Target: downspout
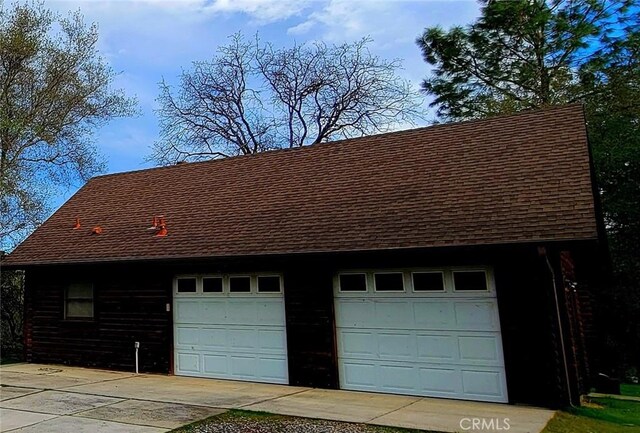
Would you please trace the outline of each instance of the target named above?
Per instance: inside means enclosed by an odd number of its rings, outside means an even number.
[[[544,256],[546,264],[551,275],[551,278],[554,295],[554,300],[556,312],[561,349],[564,368],[566,385],[570,406],[574,407],[569,374],[569,370],[566,352],[562,322],[559,302],[555,271],[549,260],[547,252],[545,247],[539,247],[540,254]]]

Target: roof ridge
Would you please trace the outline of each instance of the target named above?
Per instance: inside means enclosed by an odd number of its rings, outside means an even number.
[[[577,107],[582,107],[583,103],[574,103],[550,106],[539,108],[533,108],[513,113],[501,114],[485,118],[433,124],[419,127],[386,132],[358,137],[345,138],[337,140],[294,147],[272,149],[256,153],[240,155],[236,155],[224,158],[216,158],[200,161],[176,163],[169,165],[158,166],[120,172],[103,174],[91,177],[89,181],[100,178],[160,170],[177,169],[181,167],[188,167],[201,164],[210,164],[233,160],[237,160],[242,158],[261,157],[278,153],[287,152],[294,152],[309,151],[321,146],[337,146],[358,141],[384,138],[390,135],[398,135],[421,132],[425,130],[487,122],[498,121],[513,117],[519,117],[524,115],[528,115],[558,110],[564,110]]]

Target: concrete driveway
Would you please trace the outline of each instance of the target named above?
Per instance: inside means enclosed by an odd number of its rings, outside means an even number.
[[[507,422],[511,433],[539,433],[555,412],[549,410],[500,404],[472,402],[332,390],[326,390],[223,380],[126,373],[61,366],[30,364],[15,364],[0,367],[0,431],[98,433],[115,432],[147,433],[164,432],[188,423],[234,408],[341,421],[356,422],[450,432],[471,430],[475,421],[500,428],[473,431],[504,431]]]

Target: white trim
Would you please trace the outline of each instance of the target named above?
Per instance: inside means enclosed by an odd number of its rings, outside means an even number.
[[[453,292],[458,293],[463,293],[467,294],[476,293],[488,293],[492,292],[492,284],[493,278],[490,278],[488,270],[483,268],[470,268],[468,269],[453,269],[451,272],[451,280],[452,284]],[[480,272],[484,273],[485,279],[486,290],[460,290],[456,289],[455,284],[455,279],[454,277],[455,273],[475,273]]]
[[[174,276],[173,281],[173,295],[176,297],[203,297],[254,296],[258,294],[261,296],[281,296],[284,292],[284,279],[282,273],[274,272],[266,272],[262,273],[248,273],[226,274],[219,273],[179,274]],[[277,292],[258,292],[258,277],[278,277],[280,282],[280,290]],[[250,280],[250,292],[230,292],[230,277],[248,277]],[[222,278],[222,292],[204,292],[203,287],[203,280],[206,278]],[[196,292],[178,292],[177,287],[179,279],[196,279]]]
[[[364,294],[380,297],[391,297],[404,296],[415,297],[472,296],[483,297],[492,296],[495,291],[495,283],[493,279],[493,271],[491,267],[487,266],[444,266],[442,267],[429,267],[391,268],[362,268],[338,270],[334,275],[334,296],[341,297],[358,297]],[[488,291],[472,290],[459,291],[454,290],[453,272],[484,272],[486,278]],[[443,277],[444,291],[415,291],[413,284],[413,273],[442,273]],[[404,273],[404,291],[375,291],[375,273]],[[364,274],[366,279],[367,291],[342,291],[340,285],[340,275]]]

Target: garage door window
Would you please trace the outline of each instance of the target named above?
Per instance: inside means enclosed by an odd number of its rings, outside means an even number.
[[[400,292],[404,291],[404,280],[403,273],[375,273],[374,276],[375,287],[375,291],[380,292]]]
[[[203,277],[202,282],[202,288],[204,293],[223,293],[223,281],[222,277]]]
[[[488,290],[486,274],[484,271],[453,271],[454,289],[456,291],[486,291]]]
[[[367,290],[366,274],[362,273],[363,274],[340,274],[339,279],[339,283],[340,285],[339,290],[342,292],[366,292]]]
[[[232,293],[247,293],[251,292],[251,278],[248,276],[232,276],[229,280],[229,291]]]
[[[413,272],[412,275],[412,280],[413,290],[416,292],[444,292],[444,276],[443,272]]]
[[[196,293],[196,277],[190,277],[188,278],[177,278],[177,293]]]
[[[281,284],[279,276],[258,276],[258,293],[279,293],[281,290]]]

